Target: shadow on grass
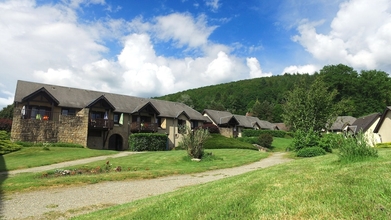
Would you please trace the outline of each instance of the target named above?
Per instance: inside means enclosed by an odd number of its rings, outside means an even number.
[[[3,211],[3,202],[4,200],[3,189],[2,185],[4,181],[8,176],[8,172],[1,172],[0,175],[0,217],[2,220],[4,216]],[[5,169],[6,171],[6,166],[4,158],[1,154],[0,157],[0,167]]]

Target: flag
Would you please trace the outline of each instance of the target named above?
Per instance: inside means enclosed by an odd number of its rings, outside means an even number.
[[[123,125],[123,113],[121,113],[119,121],[119,124]]]

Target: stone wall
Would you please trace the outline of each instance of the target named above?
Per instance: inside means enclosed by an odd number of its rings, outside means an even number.
[[[50,143],[61,142],[79,144],[87,147],[88,118],[88,109],[82,110],[82,113],[77,116],[61,116],[59,121],[44,120],[28,119],[21,119],[21,109],[16,108],[14,112],[13,122],[12,126],[11,135],[11,140],[15,141],[32,142],[39,143],[48,142]]]
[[[220,130],[220,134],[224,136],[229,138],[233,137],[233,133],[232,128],[230,128],[220,127],[219,130]]]

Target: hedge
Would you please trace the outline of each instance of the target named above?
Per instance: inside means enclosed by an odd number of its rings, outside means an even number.
[[[248,129],[244,129],[242,132],[242,136],[245,137],[258,137],[262,134],[269,134],[273,136],[274,137],[286,138],[287,136],[292,137],[292,133],[284,131],[278,130],[260,130]]]
[[[132,151],[163,151],[167,149],[167,135],[165,134],[153,133],[134,133],[136,134],[131,134],[129,137],[129,149]]]

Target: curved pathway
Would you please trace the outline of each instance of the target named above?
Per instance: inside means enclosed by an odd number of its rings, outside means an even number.
[[[182,187],[214,181],[220,179],[245,173],[257,169],[263,168],[290,161],[291,159],[284,158],[284,153],[273,153],[271,156],[254,163],[238,167],[208,171],[194,174],[169,176],[153,179],[104,182],[95,184],[79,186],[43,190],[24,193],[15,193],[8,196],[2,201],[2,209],[1,216],[5,219],[39,219],[60,218],[64,219],[110,206],[126,203],[139,199],[174,191]],[[55,213],[55,216],[49,217],[50,212]]]

